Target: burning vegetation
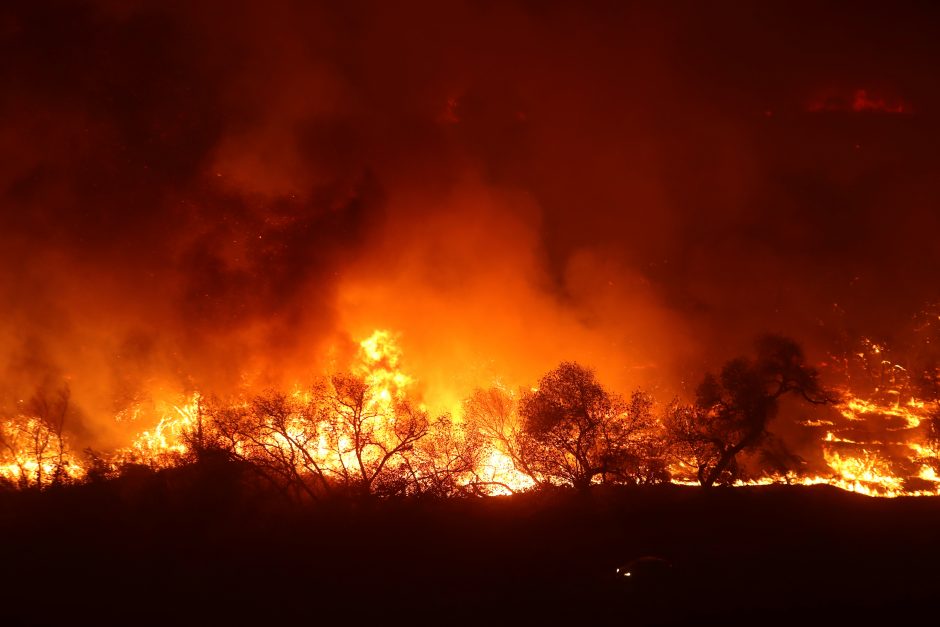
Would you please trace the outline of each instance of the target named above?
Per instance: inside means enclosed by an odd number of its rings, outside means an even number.
[[[898,27],[885,30],[878,12],[721,6],[647,10],[601,2],[587,6],[426,2],[396,10],[377,2],[349,9],[322,3],[240,6],[94,2],[48,8],[16,1],[1,9],[0,193],[0,481],[9,488],[42,488],[222,459],[251,470],[256,481],[293,499],[323,499],[334,493],[482,495],[606,484],[828,484],[874,496],[937,494],[940,489],[936,319],[938,253],[935,172],[936,44],[919,9],[897,10]]]
[[[881,358],[885,348],[867,341],[852,360],[876,367],[877,376],[864,398],[846,388],[825,387],[819,372],[808,364],[799,345],[784,337],[766,336],[757,343],[755,357],[731,359],[718,374],[705,375],[692,402],[657,402],[649,393],[637,390],[627,399],[604,388],[590,368],[564,361],[530,388],[514,390],[495,384],[473,390],[461,403],[438,414],[414,393],[417,382],[407,371],[394,333],[380,329],[361,341],[351,371],[328,376],[310,386],[287,391],[273,390],[222,399],[195,392],[179,402],[155,406],[156,424],[133,437],[130,444],[108,452],[74,450],[68,430],[69,390],[40,391],[0,428],[0,479],[10,487],[39,488],[105,478],[139,467],[158,470],[196,463],[211,457],[246,466],[262,484],[295,500],[318,500],[338,494],[447,496],[505,494],[556,486],[585,489],[594,484],[643,485],[672,482],[708,486],[778,483],[811,485],[821,483],[876,496],[939,494],[937,397],[929,395],[938,378],[929,370],[915,383],[904,367]],[[774,429],[781,403],[791,398],[803,404],[788,418],[816,442],[800,456]],[[124,409],[116,419],[138,423],[142,407]]]
[[[729,611],[750,621],[783,607],[836,626],[859,621],[815,612],[837,606],[871,623],[870,606],[903,624],[896,606],[923,608],[936,597],[940,500],[940,150],[940,42],[932,3],[682,2],[427,0],[278,1],[5,0],[0,6],[0,537],[5,539],[0,621],[4,624],[305,624],[337,613],[343,623],[457,623],[475,608],[482,622],[601,624],[657,622],[721,623]]]

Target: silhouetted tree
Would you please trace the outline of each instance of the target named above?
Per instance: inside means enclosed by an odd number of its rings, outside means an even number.
[[[20,487],[41,487],[63,483],[68,479],[69,453],[64,431],[70,405],[70,391],[67,385],[53,391],[43,387],[36,391],[26,404],[21,412],[10,418],[0,422],[0,458],[4,464],[17,469],[15,482]]]
[[[330,491],[331,485],[328,475],[329,470],[317,455],[320,445],[320,421],[316,404],[310,400],[269,391],[254,397],[251,402],[243,405],[221,406],[206,409],[210,425],[202,425],[203,446],[207,437],[211,437],[212,445],[225,451],[233,458],[250,464],[259,475],[273,485],[296,497],[303,495],[315,499]]]
[[[541,378],[536,389],[523,395],[519,409],[522,425],[520,456],[532,471],[553,481],[567,483],[579,489],[586,489],[598,475],[608,481],[637,480],[640,476],[649,477],[643,450],[650,442],[652,417],[649,398],[641,394],[635,396],[630,404],[624,403],[621,398],[608,392],[597,380],[593,371],[574,362],[564,362]]]
[[[465,401],[465,416],[468,423],[475,426],[493,446],[511,459],[516,471],[529,477],[537,487],[564,483],[584,490],[598,477],[605,482],[639,484],[660,482],[668,479],[665,441],[661,423],[653,414],[651,396],[637,391],[628,402],[609,392],[598,382],[593,371],[574,362],[564,362],[541,378],[536,389],[522,392],[518,401],[502,388],[478,389]]]
[[[506,456],[512,461],[515,470],[529,477],[535,485],[543,485],[548,481],[537,469],[529,465],[530,458],[525,454],[533,447],[526,445],[526,440],[529,436],[522,430],[522,421],[518,414],[518,403],[511,393],[500,387],[492,387],[487,389],[479,388],[473,391],[464,404],[464,418],[469,428],[477,431],[483,437],[485,448],[493,449]],[[497,485],[511,492],[515,491],[512,487],[498,481],[486,481],[492,485]]]
[[[405,401],[385,402],[364,379],[351,375],[337,375],[332,378],[332,390],[329,396],[326,416],[328,445],[335,455],[339,473],[348,487],[356,487],[362,494],[404,492],[409,478],[406,456],[412,451],[416,443],[427,435],[429,426],[428,414]]]
[[[670,456],[681,466],[690,467],[697,474],[699,482],[703,482],[706,469],[715,466],[720,455],[719,449],[701,426],[707,420],[702,416],[704,412],[696,405],[674,401],[667,406],[663,420],[667,436]]]
[[[343,374],[299,394],[288,395],[270,392],[256,396],[248,403],[209,408],[206,421],[198,417],[185,439],[192,451],[205,450],[215,455],[223,451],[232,458],[252,465],[260,476],[294,497],[317,498],[338,492],[362,495],[382,495],[428,493],[454,493],[460,478],[470,480],[469,474],[476,465],[480,441],[459,432],[449,419],[442,417],[432,423],[426,412],[404,399],[392,399],[360,377]]]
[[[768,334],[757,341],[755,358],[735,358],[726,363],[718,376],[708,373],[698,388],[695,407],[675,407],[668,421],[672,440],[695,463],[699,481],[704,486],[730,482],[737,476],[737,460],[740,452],[755,449],[768,441],[768,423],[777,415],[780,399],[788,394],[814,404],[828,403],[836,400],[819,384],[817,372],[807,365],[801,347],[791,339]]]
[[[442,416],[431,422],[427,434],[416,446],[412,454],[405,457],[410,477],[410,492],[439,497],[445,497],[469,494],[480,494],[483,482],[477,473],[483,461],[486,449],[483,435],[476,429],[455,423],[449,416]]]
[[[661,483],[669,480],[670,476],[668,469],[667,446],[662,423],[653,412],[653,399],[649,394],[636,390],[617,416],[607,424],[603,431],[606,465],[603,471],[605,480],[630,484],[648,484]]]

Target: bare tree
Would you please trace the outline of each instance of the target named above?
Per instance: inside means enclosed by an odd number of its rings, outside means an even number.
[[[337,375],[332,378],[332,388],[325,418],[328,425],[327,442],[334,453],[339,472],[346,485],[364,494],[403,492],[410,475],[406,457],[413,450],[416,443],[427,435],[430,423],[427,413],[414,407],[410,402],[398,400],[388,403],[362,378],[351,375]]]
[[[23,411],[0,423],[0,459],[5,466],[14,470],[14,482],[20,487],[42,487],[64,483],[69,477],[70,456],[64,431],[70,405],[70,390],[66,385],[54,391],[40,387],[25,405]]]
[[[211,438],[211,445],[225,451],[234,459],[248,463],[266,480],[296,497],[303,496],[315,499],[331,491],[330,470],[319,454],[321,448],[321,427],[316,402],[293,398],[280,393],[271,392],[255,396],[248,404],[217,407],[209,410],[211,427],[203,426],[203,444],[208,445],[204,438]]]
[[[213,407],[208,412],[208,421],[197,420],[189,436],[195,448],[208,446],[224,452],[233,459],[250,464],[264,479],[296,498],[317,498],[339,492],[366,495],[401,494],[440,490],[473,463],[473,447],[458,438],[442,418],[436,421],[433,434],[427,413],[402,399],[389,399],[363,379],[352,375],[338,375],[302,394],[288,395],[272,392],[256,396],[247,403]],[[429,437],[427,446],[419,450],[417,445]]]
[[[530,464],[525,452],[529,449],[524,440],[529,437],[522,429],[522,421],[518,414],[518,405],[514,397],[503,388],[493,387],[487,389],[480,388],[473,391],[464,404],[465,420],[469,428],[480,434],[484,442],[483,446],[507,456],[511,461],[515,470],[527,476],[537,485],[547,484],[549,480]],[[498,481],[480,479],[481,487],[485,484],[497,485],[510,492],[514,491],[512,487]]]
[[[410,476],[410,492],[439,497],[470,495],[485,493],[484,480],[477,474],[485,454],[485,438],[478,430],[456,422],[448,416],[441,416],[431,422],[427,434],[415,447],[412,453],[405,458]]]

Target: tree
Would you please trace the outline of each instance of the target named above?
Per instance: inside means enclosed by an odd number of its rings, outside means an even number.
[[[529,478],[536,485],[544,485],[547,481],[537,470],[529,465],[529,458],[524,454],[533,448],[525,444],[528,435],[523,432],[521,419],[518,414],[518,403],[513,395],[501,387],[492,387],[487,389],[479,388],[473,391],[464,404],[464,417],[469,429],[477,432],[485,442],[483,446],[491,452],[497,452],[509,458],[515,470]],[[512,486],[491,477],[479,482],[498,486],[511,492],[515,491]]]
[[[273,485],[295,498],[304,496],[315,499],[330,491],[332,486],[324,460],[318,455],[321,429],[318,409],[314,401],[273,392],[256,395],[248,404],[200,408],[200,413],[206,412],[208,420],[197,420],[198,437],[195,433],[190,439],[197,440],[201,448],[210,446],[224,451],[234,459],[250,464],[256,473]],[[313,391],[313,398],[317,398],[318,389]]]
[[[620,399],[610,394],[597,380],[592,370],[573,362],[563,362],[542,377],[536,389],[523,395],[519,408],[523,436],[520,447],[520,456],[534,473],[551,480],[566,483],[583,490],[589,487],[594,478],[611,470],[625,433],[621,419],[625,409]]]
[[[526,476],[539,488],[563,483],[584,490],[599,477],[603,482],[638,484],[653,483],[668,480],[665,444],[661,422],[652,414],[653,402],[649,395],[639,391],[634,393],[629,402],[607,391],[597,380],[593,370],[572,362],[564,362],[541,378],[536,388],[521,393],[518,400],[502,388],[476,389],[465,402],[465,420],[484,435],[490,447],[509,457],[516,472]],[[489,481],[511,491],[511,487],[497,481]]]
[[[43,487],[60,484],[69,479],[68,468],[71,462],[64,430],[70,407],[70,391],[67,385],[53,392],[42,386],[29,400],[21,413],[0,422],[0,462],[12,471],[14,482],[20,487]]]
[[[289,395],[273,392],[256,395],[250,402],[201,408],[185,438],[191,452],[215,455],[220,452],[250,465],[260,476],[292,497],[316,499],[332,494],[391,495],[426,493],[443,494],[457,492],[459,478],[464,477],[475,468],[479,453],[479,439],[459,432],[450,420],[442,417],[432,422],[426,412],[404,398],[391,398],[381,389],[354,375],[340,374],[304,392]]]
[[[670,454],[680,466],[690,466],[696,470],[699,482],[703,484],[706,470],[716,464],[720,454],[719,449],[704,431],[702,424],[704,420],[701,409],[694,404],[684,403],[675,400],[668,405],[664,415],[664,424]]]
[[[413,453],[405,458],[410,478],[410,492],[418,494],[440,497],[481,494],[485,492],[485,486],[477,472],[483,462],[485,450],[484,436],[478,429],[457,423],[448,416],[441,416],[430,424],[427,435],[415,446]]]
[[[662,423],[653,412],[653,398],[645,392],[635,391],[619,415],[615,417],[604,431],[605,456],[607,463],[604,473],[607,480],[635,485],[660,483],[668,481],[670,477],[667,461],[667,447]]]
[[[334,453],[339,473],[346,485],[366,494],[388,494],[405,492],[409,477],[407,458],[417,442],[427,435],[430,422],[426,412],[419,410],[407,401],[399,400],[389,403],[384,402],[379,393],[360,377],[349,375],[337,375],[332,378],[332,391],[328,400],[326,421],[329,425],[327,433],[328,446]]]
[[[807,365],[802,349],[792,339],[774,335],[766,335],[757,340],[755,358],[740,357],[726,362],[719,375],[707,374],[698,388],[694,407],[676,408],[668,422],[671,438],[695,464],[700,483],[704,486],[732,482],[737,476],[737,457],[741,452],[757,449],[770,440],[768,425],[778,412],[780,399],[788,394],[813,404],[825,404],[836,399],[819,384],[817,371]]]

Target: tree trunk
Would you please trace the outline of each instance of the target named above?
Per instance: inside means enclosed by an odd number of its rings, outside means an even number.
[[[737,454],[757,440],[758,434],[749,434],[734,446],[723,451],[718,462],[712,470],[706,476],[704,482],[702,482],[703,487],[712,487],[721,474],[736,456]]]

